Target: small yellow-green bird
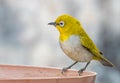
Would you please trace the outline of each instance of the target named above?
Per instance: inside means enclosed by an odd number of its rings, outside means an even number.
[[[102,53],[96,46],[88,35],[83,28],[80,22],[75,18],[67,14],[65,14],[60,16],[54,21],[56,22],[51,22],[47,24],[50,25],[54,25],[58,30],[60,34],[59,39],[60,45],[65,54],[73,60],[75,61],[74,63],[69,66],[62,69],[62,73],[68,69],[69,69],[74,65],[79,62],[87,62],[86,66],[78,71],[79,74],[85,70],[89,64],[91,60],[96,60],[100,61],[103,65],[112,67],[113,65],[110,61],[105,58]]]

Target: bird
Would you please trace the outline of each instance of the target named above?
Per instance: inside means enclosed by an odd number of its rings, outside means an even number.
[[[63,14],[59,16],[58,16],[56,20],[53,22],[48,23],[48,25],[52,25],[56,27],[60,35],[59,36],[59,40],[60,46],[64,53],[75,62],[67,67],[64,67],[61,72],[62,74],[73,66],[79,62],[87,62],[87,64],[82,69],[78,70],[78,74],[80,75],[83,71],[85,71],[87,67],[90,63],[92,60],[96,60],[98,61],[105,66],[113,67],[114,66],[109,60],[105,58],[103,54],[97,47],[89,36],[83,28],[83,27],[79,20],[78,20],[72,16],[68,14]]]

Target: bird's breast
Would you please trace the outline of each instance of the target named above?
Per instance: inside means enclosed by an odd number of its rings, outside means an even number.
[[[65,54],[72,59],[76,61],[85,62],[87,62],[91,60],[92,58],[92,54],[85,48],[81,45],[80,41],[80,37],[76,35],[71,35],[73,36],[70,36],[67,40],[63,41],[60,42],[60,45]]]

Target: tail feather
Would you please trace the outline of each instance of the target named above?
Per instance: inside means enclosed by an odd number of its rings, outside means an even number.
[[[114,66],[110,61],[103,57],[102,58],[101,60],[100,58],[100,62],[105,66],[113,67]]]

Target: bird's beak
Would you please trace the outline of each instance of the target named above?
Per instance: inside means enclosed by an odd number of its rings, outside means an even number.
[[[48,23],[48,25],[51,25],[56,26],[56,22],[52,22]]]

